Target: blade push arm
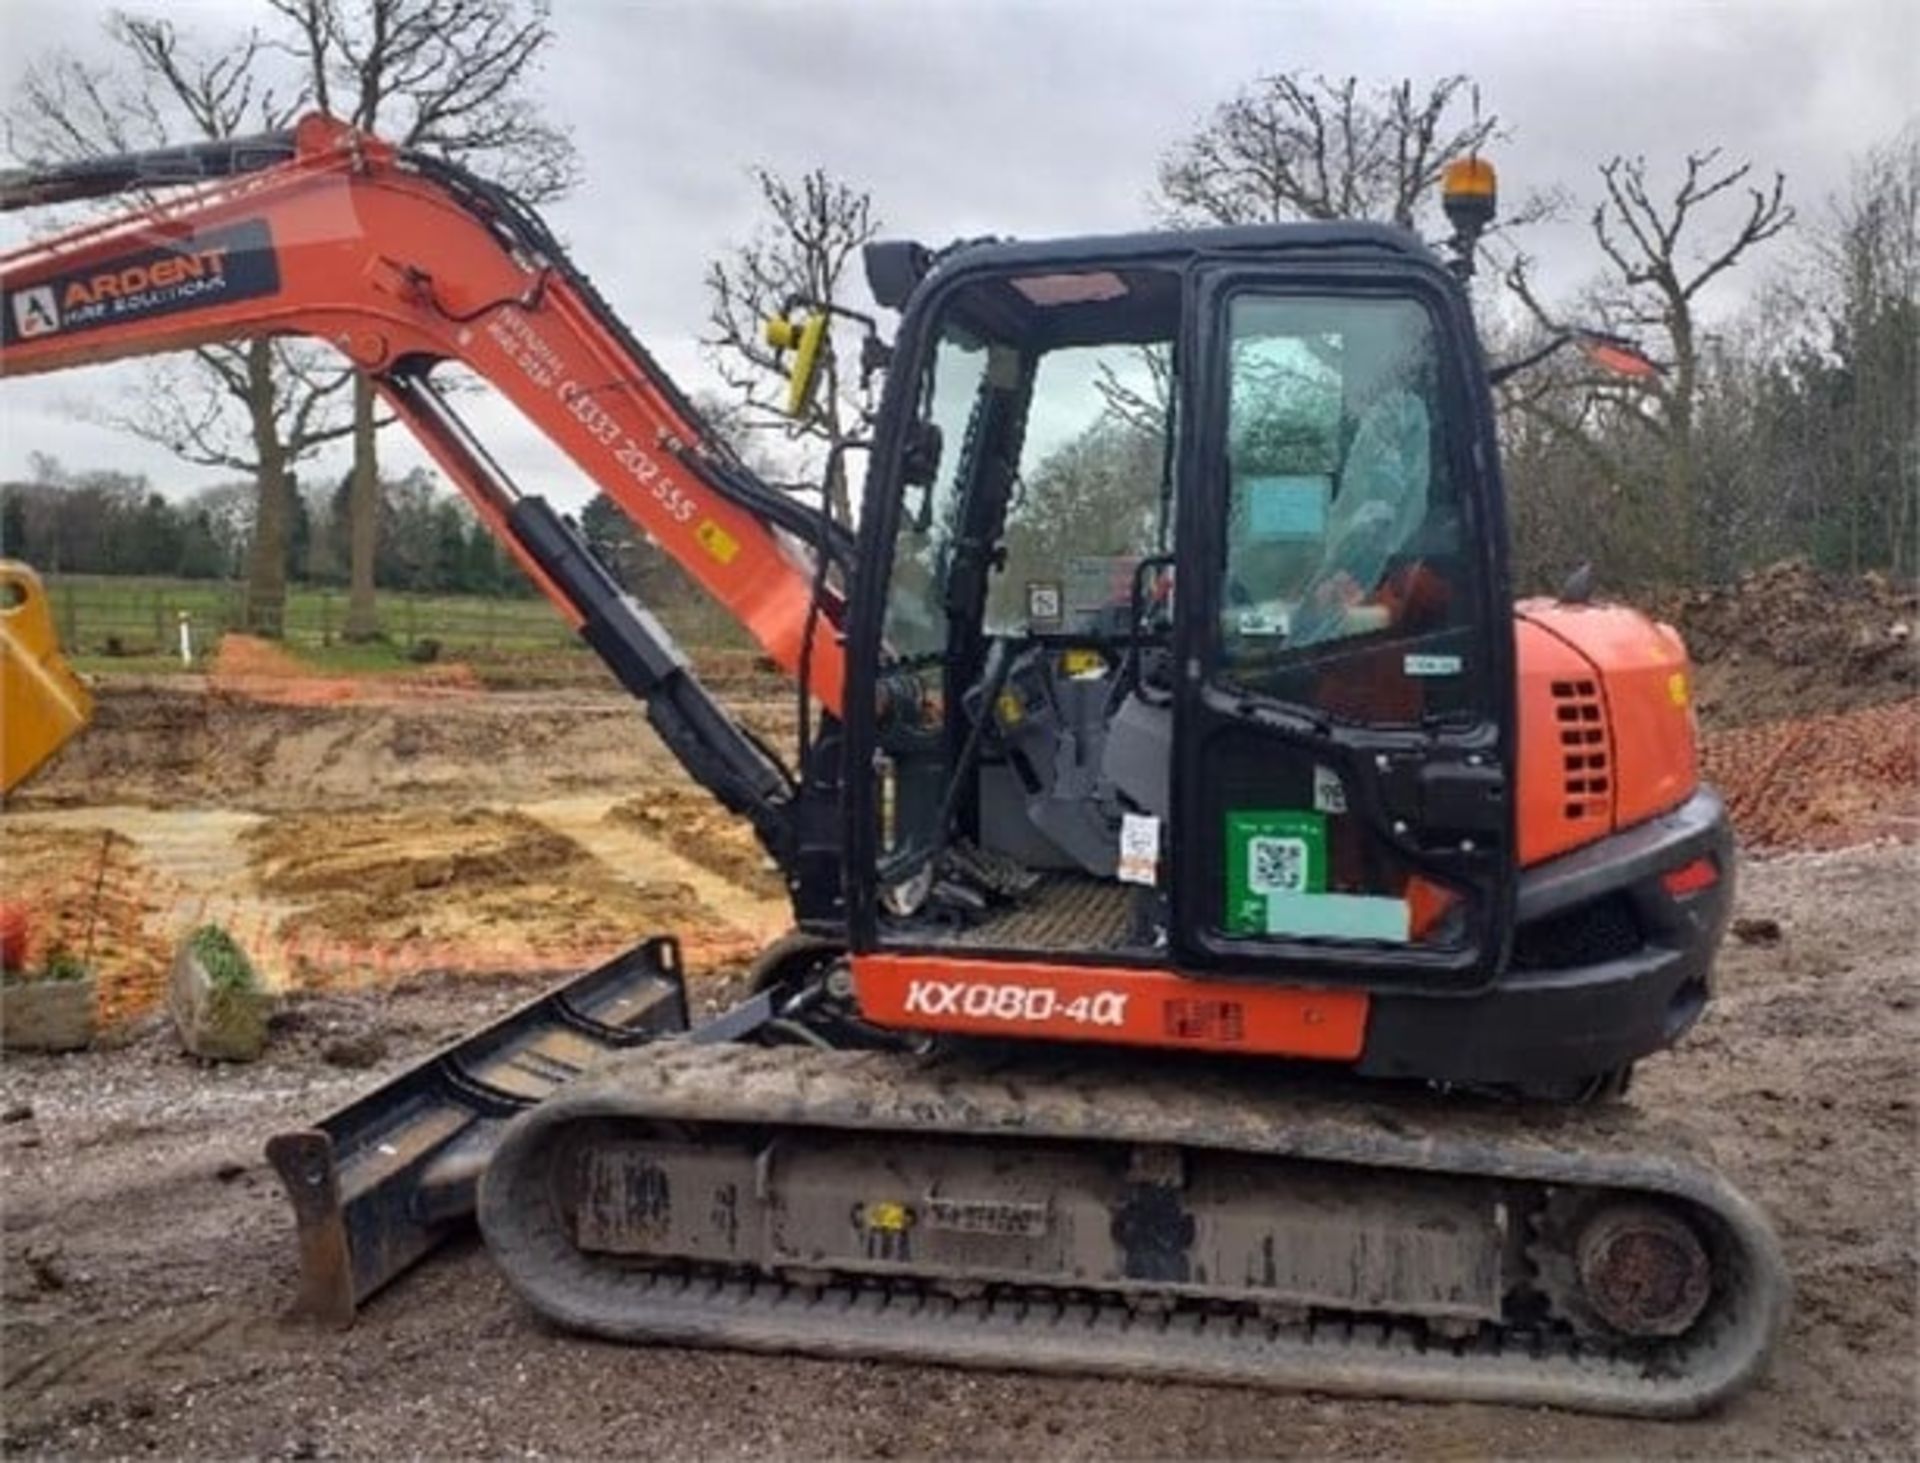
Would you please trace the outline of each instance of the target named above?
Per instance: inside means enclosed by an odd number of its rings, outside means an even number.
[[[22,375],[263,335],[299,335],[329,342],[363,370],[573,624],[583,626],[592,611],[556,580],[512,521],[519,495],[470,440],[427,377],[437,363],[457,361],[490,382],[745,626],[771,658],[837,714],[844,680],[836,598],[818,596],[817,554],[847,562],[847,534],[813,509],[761,483],[733,457],[523,204],[451,164],[411,155],[317,114],[284,137],[91,163],[50,173],[0,177],[0,208],[213,177],[188,195],[13,250],[1,258],[0,376]]]

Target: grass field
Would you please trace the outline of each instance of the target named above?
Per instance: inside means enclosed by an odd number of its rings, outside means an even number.
[[[476,662],[592,661],[592,656],[552,605],[540,597],[424,595],[383,592],[378,599],[384,638],[369,644],[348,644],[340,638],[347,603],[344,590],[293,585],[288,593],[283,640],[314,665],[345,672],[376,671],[414,663],[433,642],[441,656]],[[196,662],[211,651],[220,634],[243,625],[244,586],[227,582],[69,575],[48,578],[47,586],[61,643],[80,668],[132,671],[180,670],[179,617],[186,614]],[[747,640],[723,612],[704,601],[653,607],[677,637],[690,646],[744,649]]]

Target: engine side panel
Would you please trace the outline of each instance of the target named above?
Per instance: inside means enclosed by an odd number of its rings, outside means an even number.
[[[1519,684],[1519,853],[1522,866],[1533,865],[1680,806],[1698,786],[1695,723],[1691,705],[1691,666],[1678,632],[1629,608],[1615,605],[1569,605],[1547,600],[1528,600],[1517,606],[1516,643]]]

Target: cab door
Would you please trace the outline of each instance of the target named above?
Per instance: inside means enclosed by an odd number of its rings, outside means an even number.
[[[1183,447],[1175,592],[1174,937],[1182,968],[1256,978],[1467,990],[1492,980],[1507,956],[1514,895],[1514,654],[1497,461],[1484,371],[1463,297],[1441,270],[1412,258],[1317,262],[1300,269],[1217,262],[1196,268],[1188,283]]]

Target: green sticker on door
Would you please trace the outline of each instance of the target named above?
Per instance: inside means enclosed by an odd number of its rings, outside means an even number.
[[[1303,810],[1231,810],[1225,814],[1227,893],[1224,929],[1228,934],[1259,935],[1270,933],[1268,917],[1270,896],[1320,893],[1326,889],[1328,875],[1326,817],[1322,813]]]
[[[1227,934],[1345,939],[1405,943],[1410,939],[1410,906],[1403,897],[1327,893],[1328,863],[1326,814],[1303,810],[1233,810],[1225,815],[1227,882],[1224,929]]]

